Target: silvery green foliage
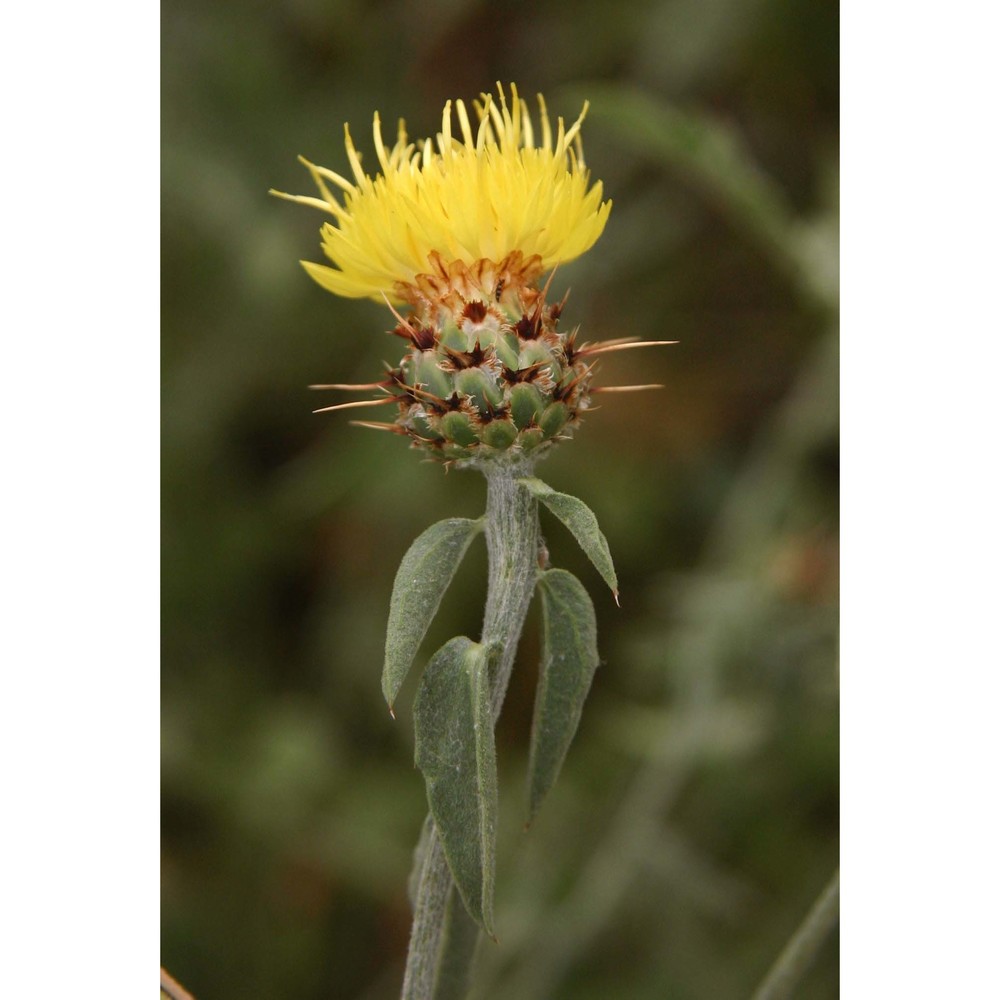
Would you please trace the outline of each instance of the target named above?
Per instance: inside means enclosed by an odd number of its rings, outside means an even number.
[[[617,599],[618,583],[607,541],[600,529],[595,515],[586,504],[572,496],[557,492],[538,478],[527,478],[518,480],[568,528],[609,587]]]
[[[451,874],[470,915],[492,936],[492,913],[495,867],[497,796],[496,761],[489,684],[489,654],[485,647],[465,637],[451,638],[431,659],[423,676],[414,707],[415,731],[415,761],[425,779],[430,810],[436,824]]]
[[[576,731],[599,659],[596,641],[596,620],[593,605],[582,584],[574,575],[562,569],[552,569],[542,575],[539,582],[543,616],[542,657],[533,718],[529,761],[528,808],[529,822],[534,818],[543,799],[555,782]]]
[[[438,522],[422,533],[414,542],[404,557],[395,578],[390,606],[382,681],[383,693],[391,709],[420,645],[440,604],[441,600],[472,540],[483,528],[482,520],[454,518]]]
[[[407,893],[411,908],[415,909],[421,874],[425,861],[433,824],[433,818],[428,814],[424,821],[418,841],[414,849],[411,871],[407,884]]]
[[[473,921],[492,935],[497,809],[497,780],[493,724],[494,701],[506,682],[494,677],[504,643],[511,658],[510,637],[498,639],[499,645],[458,636],[436,651],[424,671],[415,702],[415,760],[425,779],[432,823],[427,823],[415,856],[410,888],[413,898],[425,871],[446,865],[455,886],[448,901],[443,954],[453,946],[467,951],[470,930],[455,931],[455,907],[463,905]],[[510,477],[510,484],[531,500],[520,513],[524,521],[445,520],[424,531],[407,553],[396,579],[390,612],[383,689],[391,706],[446,590],[472,539],[480,531],[529,532],[533,540],[537,531],[536,499],[547,506],[569,529],[615,594],[618,583],[607,544],[592,511],[576,498],[557,492],[538,479]],[[533,564],[533,549],[518,573],[526,594],[536,585],[541,598],[543,624],[542,655],[530,745],[528,805],[529,822],[557,778],[575,734],[598,662],[595,609],[581,582],[564,569],[536,570]],[[447,886],[437,885],[434,905],[444,910]],[[437,862],[428,861],[429,845],[439,842]]]
[[[447,902],[442,937],[443,943],[434,988],[432,1000],[466,1000],[469,992],[469,980],[473,958],[479,937],[479,926],[469,915],[456,888],[452,886]]]

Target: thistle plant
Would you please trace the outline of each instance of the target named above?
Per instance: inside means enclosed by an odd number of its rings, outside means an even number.
[[[629,338],[592,345],[558,329],[566,303],[549,301],[553,269],[590,249],[602,233],[611,209],[599,181],[590,185],[580,134],[587,106],[568,129],[559,117],[555,131],[539,94],[539,133],[514,85],[508,95],[499,85],[497,100],[487,93],[473,103],[474,124],[462,100],[446,102],[437,139],[411,144],[402,119],[391,150],[384,145],[379,116],[374,116],[373,137],[380,173],[367,175],[346,125],[344,142],[354,180],[303,159],[318,189],[319,198],[273,193],[332,215],[320,232],[328,264],[302,262],[310,276],[335,295],[378,300],[388,307],[404,354],[375,381],[364,385],[327,384],[312,389],[375,392],[374,398],[335,403],[316,412],[385,406],[395,419],[353,423],[409,438],[411,445],[447,467],[478,469],[488,482],[486,512],[480,519],[450,518],[428,528],[409,548],[397,573],[390,604],[382,687],[390,712],[455,572],[476,535],[485,534],[490,579],[480,640],[453,637],[429,658],[414,702],[415,760],[426,782],[429,811],[417,849],[410,884],[414,918],[402,995],[409,1000],[463,996],[480,929],[495,939],[493,916],[497,798],[495,730],[530,601],[537,591],[542,607],[542,654],[529,749],[527,820],[531,820],[555,782],[579,722],[598,661],[594,605],[580,581],[564,569],[550,568],[539,524],[539,504],[569,529],[617,600],[619,586],[608,546],[593,513],[580,499],[558,492],[534,476],[535,465],[556,444],[572,437],[595,394],[653,386],[593,386],[597,361],[607,352],[661,344]]]

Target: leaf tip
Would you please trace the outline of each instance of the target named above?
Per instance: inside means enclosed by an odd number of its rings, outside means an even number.
[[[526,804],[525,817],[522,829],[522,833],[527,833],[532,827],[538,815],[545,793],[544,791],[539,794],[538,789],[532,789],[531,794]]]
[[[612,592],[616,605],[621,609],[621,603],[619,597],[619,590],[613,590]]]
[[[391,703],[388,707],[389,715],[394,722],[396,718],[394,711],[394,707]]]

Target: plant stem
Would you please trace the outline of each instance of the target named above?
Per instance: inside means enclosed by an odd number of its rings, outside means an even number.
[[[494,724],[499,715],[512,671],[516,650],[538,575],[539,527],[537,501],[518,483],[516,479],[531,476],[531,463],[487,466],[483,470],[487,480],[487,506],[485,528],[490,572],[481,643],[496,650],[491,677],[491,700]],[[422,862],[414,910],[414,917],[401,1000],[444,1000],[464,996],[463,985],[472,960],[476,937],[464,931],[446,934],[448,902],[453,883],[436,828],[431,821]],[[470,920],[460,903],[452,907],[452,921]],[[447,965],[450,971],[447,987],[441,980],[441,969]],[[455,976],[456,965],[465,964],[466,976]]]
[[[448,895],[453,884],[436,827],[431,820],[423,858],[414,907],[414,915],[402,993],[403,1000],[432,1000],[442,950],[441,945]]]
[[[481,643],[498,649],[492,677],[491,693],[494,724],[499,716],[510,678],[521,632],[538,576],[539,530],[537,500],[515,480],[532,475],[531,465],[502,467],[486,470],[487,486],[486,536],[489,561],[489,581]]]
[[[839,869],[822,892],[803,922],[790,939],[754,995],[754,1000],[784,1000],[791,995],[795,987],[814,959],[820,947],[839,919]]]

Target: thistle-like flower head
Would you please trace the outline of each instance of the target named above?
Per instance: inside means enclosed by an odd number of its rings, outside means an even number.
[[[597,347],[577,343],[576,330],[567,335],[556,330],[564,303],[548,304],[540,280],[545,272],[588,251],[604,230],[612,202],[602,202],[601,182],[590,185],[579,132],[588,106],[568,129],[560,117],[554,135],[543,97],[539,94],[540,132],[536,134],[527,106],[512,85],[509,99],[498,85],[498,101],[486,94],[472,104],[479,119],[474,127],[462,101],[446,102],[437,139],[411,144],[401,120],[395,146],[385,148],[378,113],[374,118],[374,145],[381,173],[368,176],[345,125],[346,147],[354,181],[304,159],[321,197],[277,195],[321,209],[334,218],[321,229],[323,250],[333,266],[302,262],[309,274],[325,289],[345,297],[385,299],[397,322],[392,332],[407,342],[406,354],[382,381],[361,386],[329,385],[314,388],[379,390],[379,398],[339,404],[323,410],[394,404],[398,412],[394,423],[361,423],[409,436],[414,444],[444,461],[471,464],[518,461],[540,454],[554,441],[568,436],[589,403],[594,354],[633,345],[634,338]],[[404,303],[411,308],[405,317],[392,307]],[[456,115],[460,135],[452,134]]]

